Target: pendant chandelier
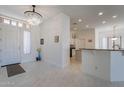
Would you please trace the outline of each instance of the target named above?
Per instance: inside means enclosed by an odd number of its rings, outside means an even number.
[[[116,26],[117,25],[113,26],[113,32],[112,41],[116,41],[118,38],[116,35],[115,30],[116,32]]]
[[[24,13],[27,19],[26,21],[30,24],[33,25],[40,25],[38,24],[42,23],[43,16],[39,13],[35,11],[35,7],[37,6],[33,5],[32,4],[33,10],[31,11],[25,11]]]

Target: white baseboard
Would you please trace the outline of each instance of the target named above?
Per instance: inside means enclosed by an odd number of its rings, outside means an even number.
[[[58,64],[50,60],[44,60],[45,63],[49,65],[54,66],[59,68],[63,68],[67,66],[67,63],[66,65],[60,64]]]
[[[33,62],[37,61],[34,59],[29,59],[27,60],[22,60],[21,63]]]

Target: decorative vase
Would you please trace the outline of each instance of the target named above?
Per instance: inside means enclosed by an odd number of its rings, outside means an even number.
[[[38,60],[41,61],[41,53],[42,52],[38,51]]]

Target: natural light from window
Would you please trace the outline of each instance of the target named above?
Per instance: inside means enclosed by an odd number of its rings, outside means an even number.
[[[27,31],[24,31],[24,40],[23,38],[24,42],[23,40],[24,44],[24,54],[30,54],[31,50],[31,32]]]
[[[15,21],[11,21],[11,24],[14,26],[16,26],[17,22]]]
[[[22,27],[23,25],[23,23],[19,22],[18,23],[18,27]]]
[[[6,24],[10,24],[10,20],[8,19],[4,19],[4,23]]]

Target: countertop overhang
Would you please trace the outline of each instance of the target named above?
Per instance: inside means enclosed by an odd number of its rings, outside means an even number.
[[[103,51],[124,51],[124,49],[97,49],[85,48],[80,48],[80,50],[90,50]]]

